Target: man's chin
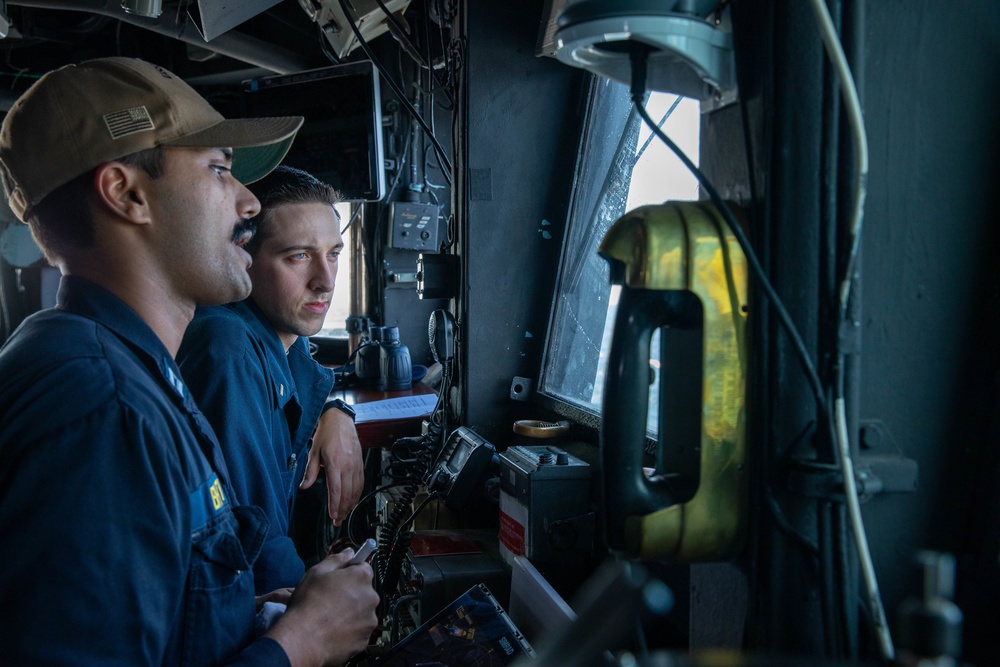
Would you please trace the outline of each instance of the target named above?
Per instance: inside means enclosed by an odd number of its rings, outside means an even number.
[[[307,328],[307,333],[301,334],[307,337],[315,336],[321,332],[323,327],[322,322],[320,325],[313,327]]]
[[[325,320],[325,313],[324,316],[317,321],[314,321],[311,317],[308,321],[302,322],[299,328],[299,335],[301,336],[310,337],[319,334],[322,330]]]
[[[252,282],[249,273],[245,272],[242,272],[241,279],[238,284],[234,284],[233,289],[233,296],[226,302],[242,301],[250,296],[252,289]]]
[[[241,301],[249,297],[252,285],[250,281],[249,276],[245,274],[245,280],[239,281],[235,281],[229,285],[227,290],[220,290],[209,299],[202,303],[198,303],[199,306],[219,305]]]

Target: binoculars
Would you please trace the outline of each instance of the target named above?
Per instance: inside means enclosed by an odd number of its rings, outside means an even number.
[[[398,326],[370,326],[369,337],[358,348],[355,365],[355,374],[359,382],[364,386],[391,391],[409,389],[412,385],[412,363],[408,347],[400,342]]]

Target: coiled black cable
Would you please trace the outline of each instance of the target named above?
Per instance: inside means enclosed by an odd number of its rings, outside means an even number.
[[[398,595],[398,585],[403,562],[413,534],[409,527],[417,513],[406,514],[417,494],[429,470],[434,458],[438,436],[437,430],[432,426],[420,439],[406,438],[397,441],[393,446],[393,451],[399,445],[408,444],[415,449],[411,458],[411,467],[400,495],[385,522],[377,531],[377,545],[373,561],[378,591],[381,597],[380,608],[380,617],[384,617]]]

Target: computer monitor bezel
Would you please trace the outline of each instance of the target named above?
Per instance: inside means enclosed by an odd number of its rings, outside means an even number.
[[[306,171],[336,187],[345,201],[372,202],[383,200],[386,193],[386,184],[379,73],[372,61],[364,60],[294,73],[255,78],[244,82],[244,111],[247,116],[303,115],[306,119],[283,163]],[[364,151],[366,171],[363,177],[346,173],[347,169],[325,170],[309,159],[305,150],[309,137],[338,132],[345,145]],[[329,123],[341,113],[346,130],[329,129]],[[364,142],[353,136],[351,127],[364,134]]]

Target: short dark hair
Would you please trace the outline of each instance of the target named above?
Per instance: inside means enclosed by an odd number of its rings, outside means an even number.
[[[335,188],[304,171],[289,166],[281,165],[265,177],[247,186],[261,203],[261,211],[253,219],[257,230],[251,241],[247,244],[246,249],[252,256],[256,255],[265,239],[269,237],[273,209],[285,204],[306,203],[318,203],[333,206],[341,202],[341,195]]]
[[[36,240],[50,264],[54,264],[71,249],[92,247],[95,239],[94,222],[89,205],[92,200],[95,168],[71,180],[53,191],[27,213],[27,221]],[[115,161],[141,168],[154,180],[162,176],[165,162],[162,148],[156,147],[125,156]]]

